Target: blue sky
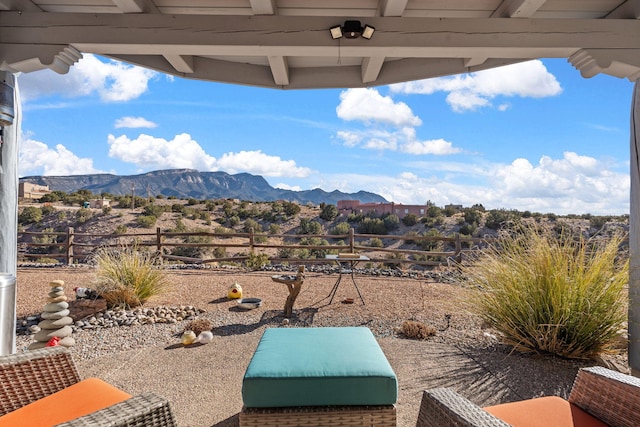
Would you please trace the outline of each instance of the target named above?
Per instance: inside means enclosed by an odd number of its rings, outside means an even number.
[[[441,206],[450,203],[468,206],[480,202],[488,209],[501,208],[557,213],[625,214],[629,213],[629,120],[633,83],[603,74],[586,80],[564,59],[532,61],[488,71],[373,88],[283,91],[176,78],[87,54],[66,76],[46,70],[18,76],[23,111],[19,175],[66,175],[96,173],[137,174],[159,169],[190,168],[202,171],[246,172],[264,177],[273,186],[297,190],[318,188],[348,192],[371,191],[399,204],[423,204],[429,200]]]

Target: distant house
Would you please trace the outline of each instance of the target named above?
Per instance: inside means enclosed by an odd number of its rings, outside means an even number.
[[[18,194],[19,198],[24,199],[36,200],[41,198],[45,195],[51,193],[51,191],[47,185],[41,185],[35,184],[28,182],[20,182],[18,188]]]
[[[426,216],[428,205],[405,205],[393,202],[389,203],[361,203],[357,200],[341,200],[337,202],[337,208],[340,213],[350,213],[363,214],[374,213],[377,215],[394,214],[401,219],[410,213],[420,217]]]
[[[102,198],[104,199],[98,199],[90,200],[89,205],[90,203],[90,208],[99,209],[110,206],[110,199],[106,199]]]

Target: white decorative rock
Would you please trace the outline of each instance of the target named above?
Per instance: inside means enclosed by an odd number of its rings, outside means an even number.
[[[42,329],[53,330],[61,328],[61,327],[73,324],[73,318],[66,316],[58,319],[46,319],[39,322],[38,326]]]
[[[66,309],[54,312],[44,312],[41,314],[41,318],[44,319],[59,319],[69,315],[70,313],[71,312],[67,309]]]
[[[53,312],[57,312],[68,308],[69,304],[68,303],[63,301],[64,302],[52,302],[45,305],[44,310],[45,312],[49,312],[49,313]]]
[[[56,337],[62,338],[71,336],[73,332],[72,328],[69,326],[65,326],[59,329],[51,330],[46,330],[44,329],[35,334],[34,339],[41,342],[48,342],[51,338]]]

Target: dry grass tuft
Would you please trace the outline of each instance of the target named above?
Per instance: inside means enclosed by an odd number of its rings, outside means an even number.
[[[192,331],[198,336],[201,332],[206,331],[211,331],[212,325],[210,321],[206,319],[197,319],[189,322],[185,327],[184,331]]]
[[[436,329],[432,327],[421,322],[416,321],[412,320],[407,320],[402,323],[400,330],[400,333],[406,337],[412,339],[416,339],[423,340],[435,335],[436,333]]]

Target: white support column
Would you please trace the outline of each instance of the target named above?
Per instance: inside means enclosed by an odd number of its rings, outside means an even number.
[[[0,80],[3,84],[0,109],[4,123],[13,121],[10,125],[4,126],[3,131],[2,144],[0,148],[0,272],[10,274],[11,280],[5,280],[0,291],[0,354],[4,355],[16,352],[15,334],[16,330],[16,286],[14,278],[17,272],[17,238],[18,194],[18,162],[21,109],[16,77],[11,73],[0,71]],[[8,104],[13,100],[13,108]]]
[[[629,233],[630,257],[629,299],[628,320],[628,330],[629,340],[628,351],[629,365],[633,375],[640,376],[640,157],[640,80],[637,80],[634,87],[631,110],[630,137],[630,178],[631,176]]]
[[[0,271],[15,275],[17,268],[17,215],[18,193],[18,142],[21,118],[20,103],[17,86],[17,81],[11,73],[0,71],[0,81],[4,81],[14,88],[13,94],[14,102],[13,110],[14,116],[13,124],[3,128],[3,142],[0,148]]]

